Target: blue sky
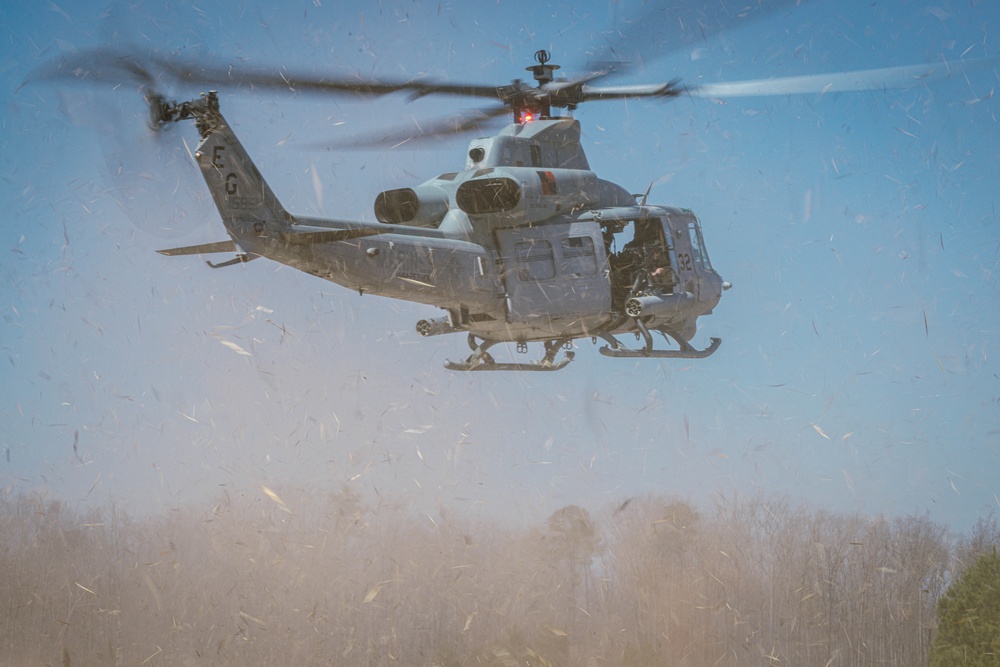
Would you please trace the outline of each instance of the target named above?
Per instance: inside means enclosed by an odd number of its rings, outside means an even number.
[[[1000,349],[1000,219],[996,195],[1000,160],[996,63],[956,70],[949,79],[903,90],[790,97],[611,102],[580,107],[585,149],[595,172],[638,193],[654,182],[651,201],[694,209],[702,221],[712,261],[733,288],[701,326],[697,342],[720,336],[724,344],[712,358],[693,361],[611,360],[584,340],[575,363],[558,374],[455,374],[441,364],[467,354],[462,336],[420,339],[413,325],[435,309],[357,294],[266,261],[212,272],[199,258],[165,258],[154,250],[226,238],[188,153],[198,136],[189,124],[152,137],[133,86],[22,85],[33,69],[62,53],[117,42],[218,62],[499,84],[520,77],[542,47],[571,75],[623,17],[637,14],[635,3],[375,3],[349,10],[319,0],[291,5],[181,2],[131,9],[84,2],[14,5],[1,8],[0,89],[3,98],[0,197],[8,213],[0,229],[0,338],[6,370],[0,388],[0,486],[17,491],[41,490],[73,502],[102,503],[110,497],[136,511],[158,512],[222,495],[258,497],[262,485],[389,494],[430,513],[438,506],[531,523],[572,502],[598,508],[647,491],[707,505],[720,494],[784,493],[820,508],[890,515],[924,513],[960,531],[1000,506]],[[682,80],[705,83],[992,57],[1000,10],[989,2],[815,1],[704,38],[677,38],[675,51],[652,46],[627,82]],[[273,92],[221,91],[222,108],[280,199],[294,213],[371,220],[375,194],[461,167],[466,141],[441,142],[423,150],[315,151],[312,143],[447,112],[463,102],[393,96],[362,102]],[[175,87],[178,99],[200,92]]]

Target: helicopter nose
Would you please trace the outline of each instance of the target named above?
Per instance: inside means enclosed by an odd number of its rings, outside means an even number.
[[[728,291],[732,286],[732,284],[728,281],[723,281],[722,286],[723,291]]]

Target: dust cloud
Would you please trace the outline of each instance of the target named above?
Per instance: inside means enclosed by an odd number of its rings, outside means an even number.
[[[514,528],[483,519],[472,521],[443,508],[433,515],[413,511],[400,499],[382,497],[369,502],[351,492],[279,491],[264,487],[257,496],[221,497],[216,504],[138,519],[114,504],[83,511],[38,495],[2,496],[0,507],[0,665],[279,665],[620,665],[925,664],[935,625],[935,603],[972,553],[1000,543],[996,520],[981,521],[970,536],[956,537],[923,515],[889,519],[829,513],[795,505],[783,497],[720,498],[708,509],[660,496],[636,497],[595,512],[570,504],[534,527]]]

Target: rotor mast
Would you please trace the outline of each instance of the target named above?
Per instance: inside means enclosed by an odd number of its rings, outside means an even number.
[[[522,123],[541,118],[547,118],[551,116],[551,107],[550,96],[544,92],[544,87],[554,81],[554,70],[561,69],[559,65],[549,64],[551,54],[547,50],[541,49],[534,53],[534,59],[538,64],[526,67],[526,71],[532,72],[534,78],[537,83],[536,90],[542,94],[533,95],[529,94],[512,104],[514,112],[514,122]]]

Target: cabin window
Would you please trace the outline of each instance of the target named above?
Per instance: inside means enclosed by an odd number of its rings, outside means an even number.
[[[597,259],[593,239],[589,237],[569,237],[561,240],[561,245],[564,273],[576,277],[587,277],[597,275]]]
[[[515,246],[515,268],[519,282],[525,282],[548,280],[554,278],[556,273],[553,250],[551,244],[546,240],[539,239],[528,241],[518,242]]]

